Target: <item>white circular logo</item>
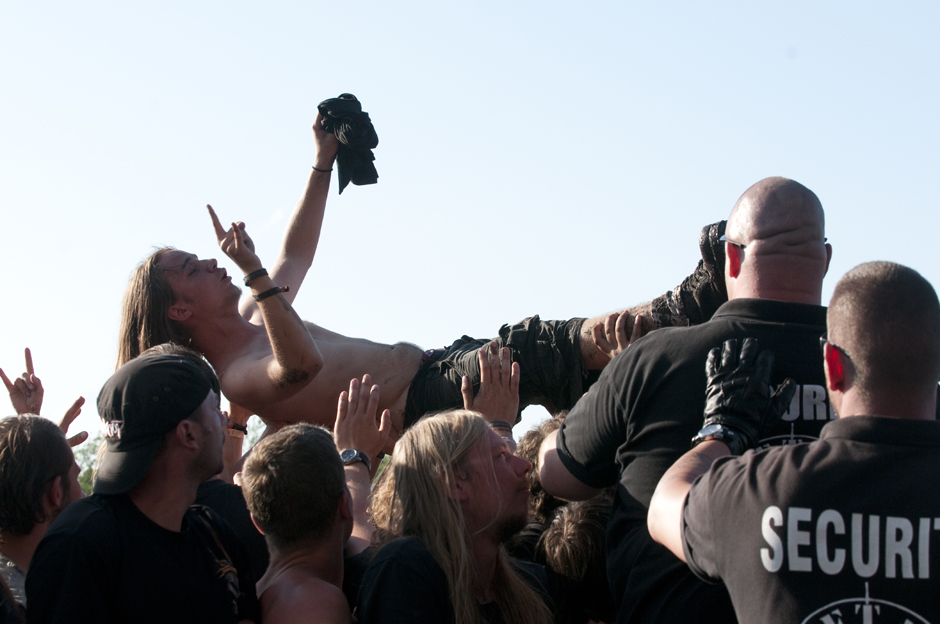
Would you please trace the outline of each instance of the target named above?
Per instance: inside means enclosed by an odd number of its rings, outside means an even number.
[[[930,624],[928,620],[903,606],[889,601],[870,597],[868,583],[865,583],[865,597],[844,599],[829,604],[819,609],[803,620],[801,624]]]

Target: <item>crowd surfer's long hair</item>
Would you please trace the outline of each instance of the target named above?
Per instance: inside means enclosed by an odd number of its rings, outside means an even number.
[[[402,436],[373,496],[371,514],[377,528],[376,541],[382,545],[400,537],[413,536],[421,540],[446,574],[453,608],[455,624],[485,624],[475,594],[481,583],[470,547],[470,540],[459,503],[449,495],[457,472],[463,473],[465,460],[473,448],[483,440],[488,426],[478,413],[466,410],[457,410],[421,419]],[[494,584],[495,600],[508,624],[543,624],[552,620],[552,613],[539,594],[523,581],[510,565],[505,548],[500,547]]]
[[[175,248],[163,247],[153,253],[139,265],[132,275],[125,290],[122,307],[122,315],[119,332],[118,357],[115,369],[119,368],[151,347],[168,342],[189,346],[190,338],[180,326],[169,319],[169,308],[177,300],[167,277],[167,270],[159,266],[160,257]]]

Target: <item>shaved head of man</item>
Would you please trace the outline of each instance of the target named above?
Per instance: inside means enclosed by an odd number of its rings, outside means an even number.
[[[813,192],[798,182],[782,177],[769,177],[751,186],[737,201],[728,220],[725,237],[728,260],[725,267],[729,298],[751,297],[819,304],[822,280],[828,269],[832,251],[825,238],[825,218],[821,203]]]

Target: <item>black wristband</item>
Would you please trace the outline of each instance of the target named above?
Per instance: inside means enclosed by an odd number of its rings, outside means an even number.
[[[260,293],[256,295],[253,295],[253,299],[258,302],[278,294],[282,292],[289,292],[289,285],[284,287],[275,287],[268,290]]]
[[[332,172],[332,168],[330,169],[320,169],[314,166],[312,167],[314,171],[326,173],[327,172]]]
[[[234,423],[229,426],[229,430],[230,429],[242,432],[242,433],[246,434],[248,433],[248,429],[246,426],[235,423]]]
[[[247,287],[250,282],[259,277],[265,276],[269,275],[265,268],[261,268],[244,276],[244,283]]]

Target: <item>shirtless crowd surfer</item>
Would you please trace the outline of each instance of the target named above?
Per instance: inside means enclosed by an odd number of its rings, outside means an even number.
[[[389,445],[393,445],[400,432],[424,413],[461,406],[461,376],[468,375],[477,389],[479,382],[478,349],[489,341],[464,338],[445,349],[424,352],[412,344],[389,345],[344,336],[300,319],[291,306],[313,261],[321,229],[334,160],[338,146],[335,136],[322,130],[319,114],[313,126],[317,157],[304,192],[287,225],[280,255],[265,273],[243,222],[234,223],[226,230],[210,206],[209,210],[221,249],[247,275],[258,274],[248,284],[253,296],[240,301],[241,289],[214,259],[202,259],[177,249],[163,248],[150,255],[133,273],[124,296],[118,360],[118,367],[152,346],[171,341],[198,349],[218,372],[223,393],[232,402],[268,420],[313,423],[331,427],[335,418],[337,396],[354,380],[368,373],[381,388],[379,410],[390,409],[392,430]],[[541,321],[537,316],[502,328],[497,343],[510,349],[512,360],[521,363],[520,408],[539,403],[551,411],[570,408],[617,351],[641,334],[658,326],[703,322],[724,300],[723,271],[719,242],[724,223],[705,227],[702,239],[703,262],[681,285],[652,302],[618,313],[565,321]]]

